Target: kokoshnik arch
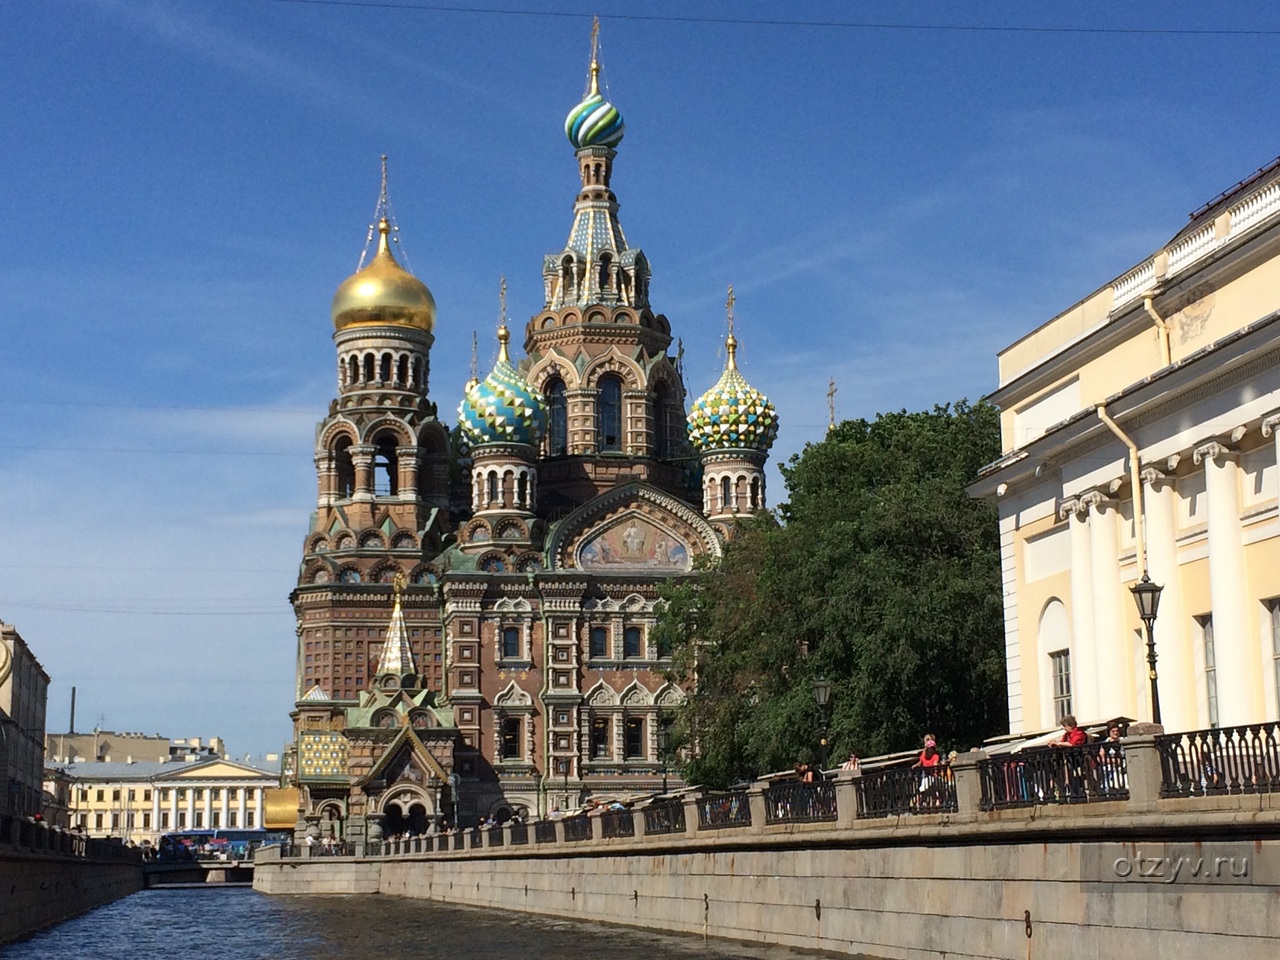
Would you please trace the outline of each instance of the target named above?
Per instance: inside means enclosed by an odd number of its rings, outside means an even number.
[[[651,637],[659,586],[703,557],[718,557],[737,517],[765,506],[764,464],[778,428],[775,408],[738,373],[731,318],[725,374],[685,415],[686,393],[668,319],[650,307],[650,263],[624,236],[610,179],[624,129],[621,115],[600,93],[598,59],[593,50],[587,96],[568,115],[564,128],[577,157],[581,182],[567,245],[543,261],[545,303],[526,325],[523,360],[512,360],[504,304],[497,363],[485,379],[471,378],[452,431],[429,398],[430,352],[438,310],[429,289],[397,262],[384,178],[373,259],[339,287],[333,301],[338,391],[316,433],[318,496],[292,601],[297,617],[295,740],[286,770],[300,794],[298,831],[369,839],[455,817],[460,822],[575,805],[588,794],[654,791],[663,783],[658,731],[685,693],[662,678],[670,660]]]

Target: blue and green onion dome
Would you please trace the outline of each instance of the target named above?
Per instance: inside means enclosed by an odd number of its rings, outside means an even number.
[[[537,445],[546,429],[546,406],[543,397],[521,377],[509,360],[507,349],[509,334],[505,325],[499,331],[500,348],[498,361],[486,379],[469,386],[459,408],[459,424],[467,441],[472,445],[503,442]]]
[[[589,96],[570,111],[565,120],[565,134],[576,149],[593,146],[616,147],[623,139],[625,128],[621,115],[615,106],[605,100],[598,91],[594,90]]]
[[[735,357],[737,342],[731,335],[727,342],[728,359],[725,370],[718,382],[693,404],[687,419],[690,442],[698,452],[707,452],[724,449],[747,449],[766,452],[777,437],[778,422],[775,408],[765,395],[749,385],[737,369]]]

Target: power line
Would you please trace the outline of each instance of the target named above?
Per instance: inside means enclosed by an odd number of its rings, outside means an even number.
[[[304,455],[298,451],[246,451],[224,450],[187,450],[164,448],[104,448],[82,447],[42,447],[23,444],[0,444],[0,450],[19,450],[34,453],[80,453],[162,455],[185,456],[257,456],[298,458]]]
[[[918,24],[872,21],[831,21],[637,14],[595,14],[559,11],[541,11],[506,8],[485,8],[450,5],[397,2],[390,0],[261,0],[266,2],[302,5],[392,10],[421,13],[455,13],[476,15],[590,20],[595,15],[602,20],[674,23],[922,32],[1095,35],[1192,36],[1280,36],[1280,29],[1176,28],[1128,27],[1071,27],[962,24]]]

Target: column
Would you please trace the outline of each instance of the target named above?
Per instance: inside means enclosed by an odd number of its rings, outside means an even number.
[[[351,455],[355,474],[355,487],[352,500],[369,500],[373,498],[373,461],[376,448],[369,444],[352,445],[348,448]]]
[[[194,789],[188,785],[186,799],[186,829],[190,829],[194,828],[194,814],[195,808]]]
[[[212,828],[212,793],[213,787],[210,785],[204,788],[204,811],[203,813],[205,828]]]
[[[1172,475],[1149,465],[1140,474],[1146,489],[1145,507],[1149,574],[1153,582],[1163,587],[1154,631],[1155,635],[1163,725],[1170,730],[1193,730],[1199,726],[1195,695],[1194,654],[1188,620],[1183,609],[1176,538],[1176,491]],[[1149,684],[1139,684],[1139,703],[1145,705],[1136,719],[1146,721],[1151,719]]]
[[[169,823],[168,830],[174,831],[178,829],[178,811],[177,788],[170,786]]]
[[[263,807],[263,789],[255,786],[253,806],[255,812],[253,828],[262,828],[265,819]]]
[[[151,813],[152,817],[151,828],[151,833],[157,836],[165,831],[161,829],[160,788],[153,786],[152,793],[152,808]]]
[[[242,787],[237,790],[238,799],[237,818],[237,824],[239,828],[243,828],[245,823],[246,801],[249,787]]]
[[[419,499],[418,484],[419,463],[423,453],[423,449],[415,445],[405,445],[397,447],[398,489],[398,496],[400,500],[413,502]]]
[[[225,828],[229,826],[228,818],[229,808],[229,800],[228,793],[231,788],[224,786],[221,791],[220,802],[220,820],[221,826]]]
[[[1132,647],[1122,603],[1123,589],[1118,552],[1118,504],[1097,491],[1081,496],[1081,502],[1087,504],[1091,512],[1088,524],[1089,528],[1094,620],[1093,635],[1097,674],[1098,702],[1098,720],[1124,714],[1131,710],[1131,698],[1128,680]]]
[[[1059,516],[1067,516],[1069,520],[1071,583],[1072,670],[1071,675],[1073,710],[1082,721],[1102,719],[1098,706],[1098,652],[1094,634],[1094,614],[1091,551],[1088,507],[1076,497],[1063,503]],[[1048,662],[1038,662],[1038,670],[1050,670]]]
[[[1260,687],[1255,644],[1249,634],[1249,610],[1242,527],[1239,512],[1239,481],[1238,454],[1218,441],[1211,441],[1194,450],[1194,461],[1205,468],[1209,551],[1210,584],[1220,725],[1225,727],[1263,720],[1258,694]]]

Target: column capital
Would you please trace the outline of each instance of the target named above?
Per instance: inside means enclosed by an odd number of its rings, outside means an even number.
[[[1142,483],[1153,488],[1163,485],[1173,486],[1175,479],[1173,471],[1159,466],[1148,464],[1142,468],[1139,475]]]
[[[1261,429],[1263,437],[1271,437],[1273,433],[1280,439],[1280,411],[1277,411],[1264,417],[1261,423]]]
[[[1095,489],[1082,494],[1078,498],[1082,509],[1091,509],[1095,514],[1108,509],[1114,510],[1118,509],[1118,502],[1101,489]]]
[[[1087,505],[1083,504],[1079,496],[1061,499],[1058,509],[1058,515],[1060,519],[1065,519],[1073,515],[1078,517],[1084,519],[1083,515],[1087,513]]]
[[[1196,465],[1200,465],[1206,460],[1212,460],[1216,462],[1233,461],[1239,458],[1239,453],[1223,441],[1213,439],[1195,448],[1193,452],[1193,460]]]

